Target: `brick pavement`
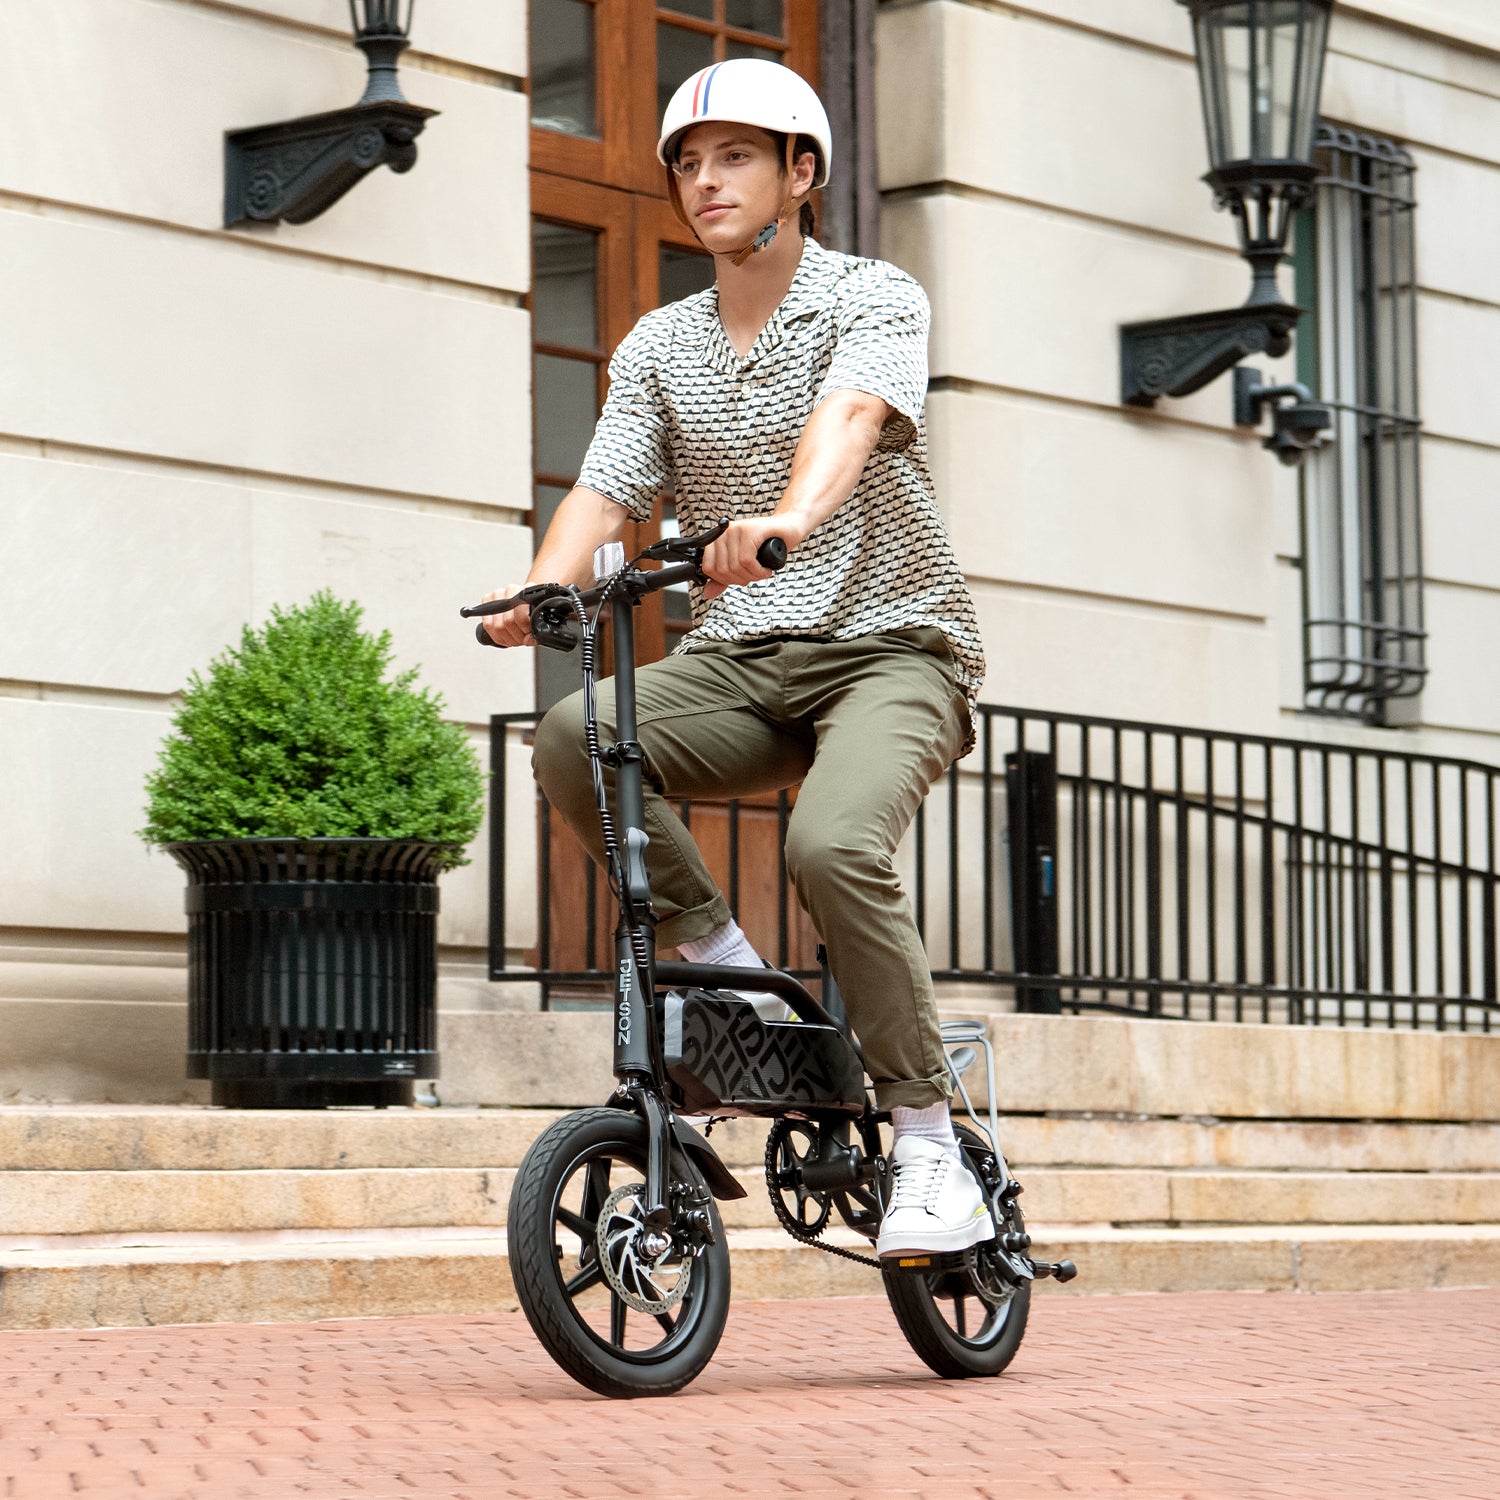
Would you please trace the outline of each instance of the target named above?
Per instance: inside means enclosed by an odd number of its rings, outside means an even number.
[[[664,1401],[608,1403],[571,1384],[541,1352],[520,1315],[0,1334],[0,1498],[129,1500],[460,1499],[604,1495],[950,1497],[1117,1496],[1141,1500],[1490,1500],[1500,1493],[1500,1290],[1305,1295],[1236,1293],[1060,1297],[1041,1289],[1019,1360],[999,1379],[942,1383],[916,1361],[879,1298],[736,1304],[714,1364],[688,1391]]]

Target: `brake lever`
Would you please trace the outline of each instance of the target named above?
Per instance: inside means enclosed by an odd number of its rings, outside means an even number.
[[[523,587],[514,597],[490,600],[474,606],[462,607],[459,612],[462,618],[468,618],[503,613],[520,605],[534,606],[558,597],[558,586],[553,584],[533,584]]]
[[[643,550],[638,556],[643,559],[698,562],[704,550],[727,531],[730,523],[726,518],[707,531],[693,535],[664,538]]]
[[[694,536],[663,539],[638,555],[644,559],[682,561],[699,565],[699,582],[707,581],[701,571],[702,553],[710,543],[725,533],[729,524],[727,519],[708,531]],[[765,539],[757,551],[756,557],[759,564],[772,572],[780,571],[786,564],[788,551],[785,541],[777,536]]]

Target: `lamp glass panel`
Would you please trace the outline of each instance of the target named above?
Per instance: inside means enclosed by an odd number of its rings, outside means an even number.
[[[597,135],[595,67],[594,7],[585,0],[533,0],[530,16],[531,115],[533,126],[575,136],[592,137]]]
[[[678,86],[697,71],[714,62],[714,40],[713,35],[659,22],[657,29],[657,62],[658,84],[657,117],[661,118]]]
[[[598,349],[599,232],[536,220],[533,224],[533,313],[535,342],[590,351]]]
[[[1250,159],[1308,160],[1327,21],[1327,10],[1310,0],[1244,0],[1198,12],[1195,23],[1211,166]]]
[[[1329,12],[1319,6],[1309,6],[1306,13],[1296,86],[1296,95],[1291,124],[1288,154],[1296,160],[1312,161],[1313,138],[1317,123],[1329,18]]]
[[[376,33],[410,35],[412,14],[415,0],[359,0],[358,6],[351,5],[357,30]]]
[[[579,473],[599,414],[597,362],[538,353],[535,357],[534,391],[536,466],[538,473],[570,480]]]

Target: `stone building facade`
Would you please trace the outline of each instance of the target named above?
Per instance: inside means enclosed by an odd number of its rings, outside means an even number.
[[[530,661],[474,651],[455,608],[526,569],[533,507],[532,188],[528,15],[522,0],[423,0],[401,72],[409,99],[437,109],[410,174],[375,173],[321,218],[297,227],[222,229],[224,131],[350,104],[364,81],[339,0],[12,0],[0,62],[8,123],[0,149],[0,747],[10,784],[0,828],[0,1098],[183,1098],[183,977],[182,877],[138,840],[143,783],[182,683],[269,609],[325,587],[357,600],[482,744],[489,714],[534,702]],[[990,647],[989,701],[1182,725],[1411,748],[1500,764],[1500,530],[1492,513],[1500,481],[1500,269],[1500,25],[1483,0],[1341,0],[1333,24],[1322,102],[1325,119],[1400,147],[1415,165],[1415,330],[1426,679],[1382,724],[1309,714],[1305,687],[1300,479],[1233,423],[1227,379],[1147,413],[1119,403],[1119,324],[1242,301],[1248,274],[1202,183],[1203,141],[1188,16],[1171,0],[889,0],[874,12],[881,251],[926,284],[934,304],[929,422],[935,473]],[[483,861],[444,879],[444,1006],[473,1013],[519,1002],[486,982]],[[783,29],[816,25],[816,6],[789,0]],[[524,775],[515,775],[516,829],[527,827]],[[709,5],[660,6],[654,26]],[[1297,374],[1295,352],[1265,376]]]

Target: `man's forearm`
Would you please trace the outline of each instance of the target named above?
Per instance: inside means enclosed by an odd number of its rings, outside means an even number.
[[[789,480],[775,514],[793,524],[796,534],[790,541],[800,542],[850,498],[877,443],[890,407],[878,397],[853,390],[834,391],[815,409],[804,428],[793,459]]]
[[[551,522],[528,575],[527,582],[569,583],[584,586],[593,583],[593,554],[597,547],[620,537],[630,517],[625,507],[583,486],[575,486],[560,504]]]

